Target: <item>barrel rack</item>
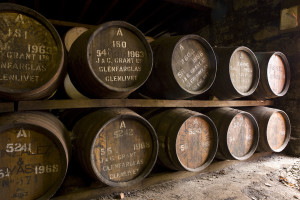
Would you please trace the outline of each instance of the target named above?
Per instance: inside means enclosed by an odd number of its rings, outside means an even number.
[[[228,101],[214,100],[172,100],[150,99],[94,99],[78,100],[65,99],[61,100],[38,100],[30,101],[8,102],[0,102],[0,113],[9,112],[19,111],[34,110],[43,110],[62,109],[85,108],[117,107],[142,107],[146,108],[155,107],[177,107],[192,108],[225,107],[235,107],[258,106],[271,106],[275,103],[271,100],[232,100]]]

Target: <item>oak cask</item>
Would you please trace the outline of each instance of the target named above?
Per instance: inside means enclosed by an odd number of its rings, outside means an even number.
[[[145,38],[142,32],[132,25],[126,22],[120,21],[111,21],[100,25],[93,29],[88,30],[78,37],[72,45],[69,54],[69,70],[68,70],[70,78],[76,89],[85,96],[92,98],[124,98],[137,89],[146,81],[152,70],[153,59],[150,45]]]
[[[153,71],[148,79],[139,92],[145,96],[152,98],[175,99],[184,99],[196,96],[202,94],[208,90],[214,82],[217,69],[216,57],[212,48],[206,40],[197,35],[189,34],[190,35],[163,37],[151,42],[151,46],[153,50],[154,57],[155,63],[154,61]]]
[[[284,150],[288,143],[290,139],[291,131],[291,126],[289,118],[287,114],[283,111],[275,108],[263,107],[252,107],[245,110],[252,114],[257,120],[260,132],[260,136],[258,148],[259,151],[276,152],[280,152]]]
[[[75,154],[79,163],[86,172],[88,174],[94,179],[107,185],[120,187],[125,186],[129,186],[137,183],[144,179],[150,172],[155,164],[158,152],[158,143],[155,131],[148,121],[131,110],[123,108],[117,109],[101,109],[89,114],[78,121],[73,128],[73,132],[76,138],[75,141]]]
[[[0,99],[16,101],[23,100],[30,100],[46,98],[51,96],[57,89],[60,84],[63,80],[65,70],[64,61],[65,54],[63,45],[60,36],[50,22],[40,14],[29,8],[15,4],[1,3],[0,6],[0,72]]]
[[[250,113],[240,110],[226,107],[222,108],[214,109],[206,114],[212,119],[216,126],[218,131],[219,137],[219,142],[218,151],[216,157],[223,160],[228,159],[244,160],[247,159],[253,155],[257,148],[259,137],[259,129],[256,120]]]
[[[52,114],[44,112],[17,112],[15,113],[4,114],[0,116],[0,181],[1,199],[8,199],[12,200],[21,199],[36,199],[41,200],[48,199],[56,193],[63,181],[68,168],[70,156],[70,139],[63,124]]]
[[[70,49],[75,40],[83,33],[87,31],[88,29],[84,27],[74,27],[67,31],[64,37],[64,43],[67,51],[68,53]],[[88,99],[87,97],[82,94],[77,90],[73,84],[70,79],[69,74],[66,74],[66,76],[64,80],[64,90],[65,92],[68,96],[69,97],[73,99]],[[79,65],[78,67],[80,67]]]
[[[219,99],[225,100],[230,99],[234,99],[243,97],[251,95],[255,91],[257,87],[259,82],[260,72],[259,65],[256,57],[254,53],[248,48],[244,46],[240,46],[238,47],[218,47],[214,48],[217,56],[218,62],[218,69],[216,79],[210,91],[211,95],[215,96]]]
[[[254,52],[258,60],[260,68],[260,80],[257,88],[254,92],[250,97],[254,99],[268,99],[280,97],[284,96],[287,92],[289,88],[291,76],[290,71],[289,63],[286,57],[283,53],[279,52]]]
[[[182,170],[198,172],[209,166],[216,154],[218,143],[218,136],[216,127],[210,118],[203,114],[183,108],[175,108],[162,111],[145,114],[145,116],[155,129],[158,135],[160,148],[158,158],[160,163],[161,163],[166,167],[175,170]]]

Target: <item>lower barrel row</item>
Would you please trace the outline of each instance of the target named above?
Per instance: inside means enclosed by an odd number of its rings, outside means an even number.
[[[62,183],[66,174],[72,150],[74,159],[84,172],[94,179],[111,186],[127,186],[135,184],[144,179],[151,171],[155,164],[164,166],[174,170],[200,171],[207,167],[213,160],[215,156],[219,159],[232,159],[243,160],[248,158],[257,150],[279,152],[285,148],[290,138],[290,126],[288,116],[282,111],[277,109],[264,107],[256,107],[243,110],[229,108],[218,108],[205,114],[181,108],[149,111],[140,115],[126,108],[114,109],[102,109],[88,113],[81,117],[73,115],[74,118],[80,118],[74,125],[72,132],[68,132],[61,120],[51,114],[42,112],[26,112],[7,114],[0,116],[0,186],[4,199],[49,199],[58,189]],[[72,149],[70,138],[72,138]]]

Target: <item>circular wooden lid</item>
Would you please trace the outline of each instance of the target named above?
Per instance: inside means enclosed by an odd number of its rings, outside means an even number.
[[[286,140],[287,133],[286,122],[284,117],[281,113],[277,112],[276,112],[272,114],[268,122],[267,127],[267,139],[268,143],[271,148],[272,149],[276,151],[277,150],[281,148],[284,144]]]
[[[229,125],[227,135],[227,145],[230,153],[235,157],[243,157],[249,153],[252,150],[254,142],[255,135],[255,130],[251,119],[246,115],[242,113],[238,114],[234,117]]]
[[[65,175],[67,166],[66,155],[61,144],[57,138],[51,133],[36,127],[28,127],[24,126],[24,128],[11,128],[0,133],[0,177],[1,199],[29,199],[50,198],[57,190],[58,186],[62,181]]]
[[[279,55],[275,54],[273,54],[270,58],[268,63],[267,70],[267,76],[269,85],[272,91],[277,95],[281,93],[284,90],[286,82],[286,67],[283,61]]]
[[[240,93],[245,93],[249,92],[252,88],[254,83],[255,75],[255,70],[256,70],[253,64],[252,58],[247,51],[243,50],[236,50],[238,51],[234,51],[230,59],[229,66],[229,72],[231,81],[235,89]]]
[[[115,119],[111,121],[100,130],[92,145],[91,155],[92,167],[99,179],[106,184],[114,186],[120,186],[130,182],[138,182],[150,172],[156,159],[153,159],[153,150],[157,147],[149,128],[139,120],[129,117],[120,117],[122,118]]]
[[[56,80],[58,76],[57,74],[61,72],[63,64],[63,55],[64,55],[61,41],[57,32],[47,20],[37,13],[27,8],[13,4],[4,4],[0,9],[0,88],[0,92],[11,94],[13,99],[13,94],[25,93],[29,91],[44,90],[48,82],[50,86],[52,81]]]
[[[183,167],[187,168],[191,170],[195,170],[200,167],[205,163],[206,163],[211,154],[215,154],[213,150],[216,139],[210,124],[206,120],[199,116],[189,118],[184,122],[179,130],[176,140],[176,152],[179,160],[183,166]]]
[[[174,76],[178,84],[185,90],[195,94],[203,93],[205,91],[210,87],[215,77],[216,70],[213,63],[212,57],[210,52],[208,52],[213,50],[207,48],[203,42],[196,37],[187,35],[187,36],[182,38],[176,45],[173,51],[172,60],[172,68]]]
[[[132,25],[124,22],[112,21],[114,22],[109,22],[102,25],[94,32],[89,42],[88,50],[89,62],[91,70],[100,82],[110,89],[117,91],[129,91],[137,88],[145,82],[150,74],[152,69],[152,52],[150,46],[142,33]]]

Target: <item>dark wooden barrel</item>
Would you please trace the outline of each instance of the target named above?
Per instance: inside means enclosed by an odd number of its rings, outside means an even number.
[[[64,48],[59,35],[50,22],[40,14],[28,8],[14,4],[4,3],[0,5],[0,83],[0,99],[17,101],[18,100],[29,100],[46,98],[52,95],[56,90],[62,81],[64,76],[65,67],[64,66]]]
[[[245,110],[252,114],[257,120],[260,132],[260,136],[258,148],[259,151],[277,152],[281,152],[287,145],[290,139],[291,131],[291,126],[289,118],[287,114],[283,111],[278,109],[266,107],[252,107]]]
[[[216,126],[218,131],[219,137],[219,144],[218,151],[216,157],[220,159],[230,159],[243,160],[247,159],[253,155],[257,148],[259,137],[259,131],[257,123],[254,117],[250,113],[236,109],[223,107],[225,108],[220,108],[210,111],[207,115],[212,119]]]
[[[212,48],[208,42],[199,36],[190,34],[191,35],[165,37],[158,39],[151,43],[153,49],[154,59],[155,60],[152,73],[147,81],[139,91],[143,95],[153,98],[176,99],[183,99],[202,94],[210,88],[214,81],[217,69],[216,57]]]
[[[160,163],[169,168],[175,170],[200,171],[207,167],[211,163],[215,156],[218,144],[218,136],[216,128],[214,124],[210,118],[200,113],[186,109],[180,108],[170,109],[162,112],[147,114],[145,116],[155,129],[158,135],[160,148],[158,157]]]
[[[64,37],[64,43],[67,51],[69,52],[70,49],[75,40],[82,34],[88,30],[87,28],[83,27],[74,27],[67,31]],[[66,76],[64,80],[64,90],[65,92],[68,96],[69,97],[73,99],[88,99],[88,98],[79,92],[72,83],[70,79],[69,74],[66,74]],[[80,67],[79,65],[78,67]]]
[[[1,199],[7,199],[11,200],[22,199],[50,199],[59,188],[63,181],[68,167],[70,148],[70,141],[65,128],[61,122],[56,117],[49,113],[39,112],[17,112],[0,116],[0,183]]]
[[[76,155],[80,164],[90,176],[99,181],[111,186],[129,186],[137,183],[144,179],[150,172],[155,164],[158,152],[158,141],[155,131],[151,125],[143,118],[129,109],[119,108],[121,109],[102,109],[89,114],[78,121],[73,130],[74,134],[77,138],[75,140],[75,146]]]
[[[259,82],[260,72],[259,65],[255,55],[250,49],[244,46],[238,47],[222,47],[214,48],[217,55],[218,63],[218,69],[216,79],[214,84],[211,89],[210,93],[215,96],[219,99],[234,99],[251,95],[255,91],[257,87]]]
[[[255,91],[250,97],[256,99],[268,99],[280,97],[285,95],[289,89],[290,81],[291,77],[289,64],[287,58],[283,53],[279,52],[254,52],[258,60],[260,68],[260,80],[257,88]]]
[[[97,28],[88,30],[78,37],[72,45],[69,54],[69,75],[72,82],[79,92],[88,97],[95,98],[124,98],[137,89],[146,81],[152,70],[153,61],[151,48],[144,35],[137,28],[130,24],[122,21],[112,21],[99,25]]]

